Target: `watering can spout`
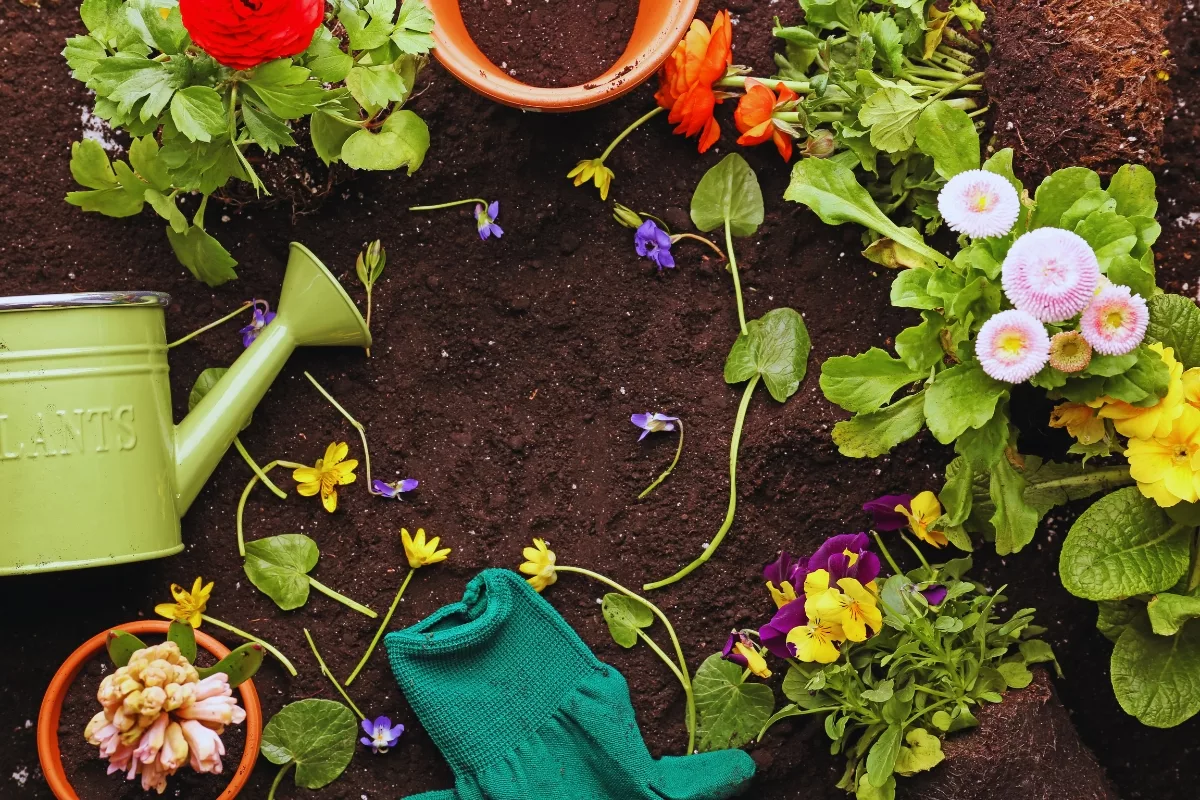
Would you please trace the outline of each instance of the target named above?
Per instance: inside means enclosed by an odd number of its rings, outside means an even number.
[[[276,317],[175,430],[176,488],[176,511],[182,517],[297,346],[371,346],[371,337],[364,320],[345,290],[312,252],[299,243],[292,243]]]

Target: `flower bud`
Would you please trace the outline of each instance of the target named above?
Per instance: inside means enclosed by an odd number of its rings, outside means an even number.
[[[1068,374],[1079,372],[1087,368],[1091,360],[1093,350],[1091,346],[1079,331],[1064,331],[1051,336],[1049,363],[1054,368]]]
[[[643,221],[642,217],[636,212],[629,208],[619,203],[614,202],[613,211],[613,217],[618,223],[627,228],[636,229],[642,225]]]
[[[826,129],[819,129],[809,136],[805,144],[804,149],[804,155],[809,157],[824,158],[828,157],[833,154],[836,148],[835,138],[832,132]]]

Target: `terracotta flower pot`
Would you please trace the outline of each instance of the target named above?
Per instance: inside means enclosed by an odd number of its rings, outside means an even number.
[[[621,57],[602,75],[579,86],[563,88],[532,87],[513,78],[491,62],[475,44],[465,26],[458,0],[428,0],[435,19],[435,56],[457,78],[480,93],[496,101],[527,110],[562,112],[581,110],[610,101],[631,90],[651,77],[683,37],[697,9],[698,0],[641,0],[631,39]]]
[[[166,635],[169,625],[167,621],[141,620],[109,628],[88,640],[72,653],[55,674],[44,696],[38,718],[37,741],[40,763],[47,782],[58,800],[79,800],[65,773],[61,758],[58,736],[59,720],[66,695],[83,665],[105,647],[108,631],[118,629],[134,635],[149,634]],[[240,762],[230,778],[230,783],[217,800],[233,800],[245,785],[258,758],[263,722],[260,702],[252,681],[245,681],[238,688],[246,715],[245,726],[246,735],[244,751]],[[197,645],[219,660],[231,652],[214,638],[200,631],[195,631]]]

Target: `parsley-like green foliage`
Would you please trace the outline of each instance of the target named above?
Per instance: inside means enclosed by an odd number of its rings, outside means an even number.
[[[327,165],[340,161],[355,169],[416,171],[429,147],[429,130],[418,116],[404,108],[432,46],[433,17],[422,0],[406,0],[397,8],[395,0],[338,0],[331,25],[318,28],[309,47],[298,56],[271,61],[244,72],[222,66],[190,41],[175,0],[84,0],[79,11],[89,33],[70,38],[63,53],[75,76],[96,94],[95,115],[134,137],[126,161],[111,159],[98,142],[87,140],[72,145],[71,175],[87,190],[68,193],[68,203],[115,218],[137,215],[147,205],[167,223],[166,234],[180,262],[197,278],[214,287],[236,277],[234,257],[204,229],[208,197],[234,180],[247,182],[259,193],[267,191],[252,165],[257,156],[298,145],[294,134],[297,121],[308,119],[308,135],[315,152]],[[190,220],[179,207],[179,201],[193,193],[202,197]]]

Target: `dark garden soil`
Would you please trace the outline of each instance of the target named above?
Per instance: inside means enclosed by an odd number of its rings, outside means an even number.
[[[81,800],[134,800],[147,797],[141,788],[140,779],[125,782],[122,775],[107,776],[108,762],[98,758],[97,749],[83,739],[82,731],[100,708],[96,695],[101,682],[114,668],[106,653],[102,652],[86,663],[65,697],[59,728],[59,738],[65,774]],[[176,796],[190,800],[215,800],[224,790],[235,773],[244,751],[245,724],[227,727],[221,738],[226,750],[223,775],[198,774],[185,765],[169,781],[167,796]],[[196,663],[200,666],[209,666],[216,660],[201,648]],[[154,644],[162,640],[145,637],[147,643]]]
[[[393,624],[406,626],[459,597],[466,582],[484,566],[516,566],[531,536],[548,538],[563,563],[587,566],[632,587],[665,576],[697,555],[719,525],[726,504],[728,443],[740,391],[722,381],[721,365],[737,329],[733,296],[726,273],[696,246],[677,246],[678,269],[657,276],[591,189],[574,189],[564,175],[652,105],[650,86],[602,109],[566,116],[527,114],[490,104],[433,66],[412,106],[429,122],[434,143],[418,175],[365,175],[339,187],[318,213],[294,216],[286,206],[211,209],[209,228],[240,260],[241,280],[211,291],[178,266],[156,218],[116,220],[83,214],[61,200],[74,186],[66,165],[90,99],[59,58],[63,38],[81,29],[75,3],[41,0],[41,9],[8,3],[0,15],[0,97],[7,111],[0,171],[0,286],[5,294],[134,289],[170,291],[168,334],[177,338],[251,297],[276,298],[289,240],[305,241],[352,288],[354,255],[366,241],[380,237],[390,262],[375,295],[373,358],[351,349],[298,352],[241,436],[254,456],[313,462],[331,440],[345,440],[361,456],[354,432],[302,377],[308,369],[369,427],[378,477],[417,476],[422,487],[403,503],[371,498],[359,483],[344,490],[334,516],[294,492],[284,502],[257,488],[246,510],[247,536],[307,532],[323,550],[316,578],[381,611],[405,574],[398,529],[422,527],[455,549],[449,561],[418,573]],[[758,626],[771,611],[758,567],[780,549],[809,552],[826,536],[866,525],[859,504],[884,492],[938,489],[948,453],[926,435],[873,462],[840,458],[828,433],[842,414],[822,398],[817,379],[822,359],[887,344],[909,317],[888,304],[889,277],[860,257],[857,229],[823,227],[809,211],[781,200],[789,173],[771,147],[746,152],[768,199],[766,221],[755,236],[737,243],[749,316],[786,304],[803,311],[814,343],[808,378],[785,407],[760,392],[750,407],[742,449],[737,523],[722,549],[694,576],[653,596],[676,623],[692,666],[719,648],[731,627]],[[0,580],[0,798],[50,798],[38,767],[34,735],[39,699],[55,669],[79,642],[108,626],[149,614],[174,582],[216,579],[209,614],[267,637],[295,661],[301,676],[292,680],[270,660],[256,679],[267,716],[296,698],[334,696],[304,642],[307,626],[338,675],[350,672],[377,624],[316,593],[297,611],[282,613],[244,578],[235,544],[234,507],[251,472],[235,454],[226,457],[184,521],[185,553],[167,560],[95,570]],[[1057,551],[1078,507],[1054,514],[1026,552],[1002,560],[981,552],[978,576],[992,587],[1008,582],[1012,607],[1035,605],[1067,675],[1055,684],[1082,735],[1126,799],[1193,800],[1200,781],[1200,721],[1167,732],[1143,728],[1119,709],[1108,682],[1110,644],[1094,631],[1095,606],[1065,594],[1056,575]],[[1189,17],[1167,27],[1176,62],[1176,108],[1166,127],[1160,270],[1168,289],[1194,295],[1198,277],[1191,259],[1200,212],[1195,141],[1199,26]],[[367,714],[388,714],[408,727],[400,746],[380,757],[361,749],[342,779],[317,793],[287,788],[283,797],[382,800],[451,785],[451,773],[396,688],[381,649],[350,691]],[[628,677],[644,734],[654,754],[679,754],[685,745],[682,696],[673,679],[646,647],[624,651],[612,642],[596,605],[603,590],[579,576],[564,576],[546,595],[598,654]],[[720,111],[723,140],[703,157],[659,119],[637,132],[614,153],[614,199],[682,222],[696,180],[733,146],[731,107]],[[781,724],[754,753],[761,775],[749,796],[770,800],[834,800],[838,765],[818,724]],[[771,72],[771,19],[797,20],[795,4],[735,1],[735,61]],[[199,371],[232,362],[242,348],[229,326],[173,351],[171,380],[177,416]],[[633,499],[670,459],[676,440],[664,434],[639,443],[628,414],[649,409],[679,414],[687,420],[687,446],[675,475],[643,503]],[[406,206],[476,196],[499,199],[505,238],[481,243],[467,209],[416,216]],[[263,799],[276,769],[262,760],[244,797]],[[1032,788],[996,785],[992,798],[1042,798]],[[1024,65],[1031,74],[1047,68],[1049,53]],[[704,0],[700,14],[710,20],[719,4]],[[1031,450],[1054,444],[1030,437]]]

